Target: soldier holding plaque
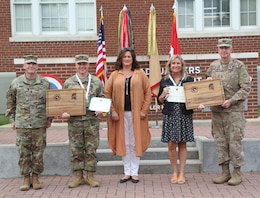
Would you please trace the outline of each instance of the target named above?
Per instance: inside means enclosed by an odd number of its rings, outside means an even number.
[[[99,186],[99,182],[94,178],[94,172],[96,172],[97,164],[97,160],[96,151],[99,145],[99,128],[100,118],[98,115],[102,113],[101,111],[90,111],[86,110],[86,115],[76,116],[71,116],[68,112],[64,112],[62,115],[63,118],[67,118],[68,122],[69,142],[72,153],[71,159],[72,169],[75,175],[74,179],[68,184],[68,188],[73,188],[86,183],[93,187]],[[86,95],[86,106],[88,107],[91,97],[105,97],[103,85],[99,79],[88,72],[89,66],[89,57],[86,55],[80,55],[75,55],[75,60],[76,74],[71,77],[65,81],[64,85],[64,89],[77,88],[84,88]],[[87,173],[84,179],[84,171],[88,172]]]
[[[222,80],[224,90],[225,100],[222,105],[214,106],[211,107],[212,115],[212,134],[214,138],[218,157],[218,162],[222,169],[222,174],[212,180],[217,184],[221,184],[226,182],[230,185],[239,185],[242,181],[240,168],[244,163],[244,157],[242,145],[242,140],[244,136],[245,123],[246,121],[244,115],[244,102],[250,93],[251,87],[251,78],[244,63],[231,57],[232,49],[232,39],[225,39],[218,39],[218,52],[220,56],[220,59],[212,62],[206,73],[206,76],[208,80],[219,78]],[[229,165],[230,161],[235,169],[231,175]]]

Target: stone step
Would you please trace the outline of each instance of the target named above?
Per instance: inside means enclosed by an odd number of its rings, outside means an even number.
[[[168,159],[168,148],[166,147],[160,147],[156,148],[148,148],[141,158],[143,160],[161,160]],[[111,151],[110,149],[98,149],[97,152],[97,156],[99,161],[110,161],[121,160],[121,156],[114,156]],[[198,149],[195,147],[187,147],[187,158],[190,159],[198,159],[199,157]]]
[[[153,137],[152,139],[151,137],[151,141],[149,147],[150,148],[154,148],[154,147],[158,148],[159,147],[161,148],[164,147],[162,148],[166,147],[167,149],[167,143],[165,143],[161,142],[161,138],[159,137]],[[101,138],[100,140],[99,147],[97,148],[102,149],[109,149],[108,142],[107,143],[107,138]],[[196,142],[188,142],[187,145],[187,147],[196,147]]]
[[[140,160],[139,173],[146,174],[151,174],[155,173],[160,174],[168,174],[172,173],[172,169],[168,157],[168,150],[167,143],[161,142],[160,137],[151,138],[151,142],[149,147],[143,155]],[[111,150],[108,146],[107,139],[101,139],[99,147],[97,151],[97,156],[99,161],[98,163],[97,174],[123,174],[123,165],[121,156],[114,156],[111,151]],[[187,158],[185,170],[186,172],[197,173],[201,171],[201,162],[199,159],[199,152],[196,146],[196,141],[191,143],[187,143]]]
[[[140,174],[170,174],[173,172],[172,171],[169,160],[165,159],[166,160],[140,160],[139,173]],[[98,162],[97,174],[122,174],[124,173],[123,169],[123,165],[122,161],[102,161]],[[197,173],[201,172],[201,161],[199,160],[189,160],[189,158],[186,162],[185,172],[190,173]]]

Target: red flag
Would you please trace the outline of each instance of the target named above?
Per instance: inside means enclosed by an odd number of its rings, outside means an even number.
[[[118,31],[118,37],[119,51],[124,48],[130,48],[134,49],[134,39],[132,26],[132,22],[131,17],[130,10],[124,5],[123,9],[120,12],[119,16]]]
[[[102,14],[100,21],[99,39],[98,40],[97,58],[96,67],[96,75],[102,82],[104,86],[107,79],[107,73],[106,56],[105,40],[104,33],[104,27],[103,16]]]
[[[169,55],[170,57],[174,55],[174,54],[178,54],[182,53],[180,51],[179,43],[178,42],[178,38],[176,26],[176,15],[177,14],[173,13],[172,29],[171,38],[170,50]]]

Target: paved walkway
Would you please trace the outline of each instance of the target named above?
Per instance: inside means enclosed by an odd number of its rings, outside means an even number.
[[[260,197],[260,173],[243,173],[243,183],[237,186],[230,186],[226,184],[217,185],[212,183],[212,179],[218,174],[212,173],[186,173],[187,182],[183,185],[173,184],[168,183],[172,175],[166,174],[139,174],[140,181],[138,184],[134,184],[129,181],[129,182],[122,184],[119,183],[119,179],[122,175],[96,175],[96,179],[99,181],[101,186],[97,188],[92,188],[87,185],[83,185],[77,188],[71,189],[66,186],[71,178],[68,176],[44,176],[40,177],[43,189],[35,191],[36,190],[31,189],[25,192],[19,191],[19,187],[22,182],[22,178],[0,179],[0,198],[26,198],[30,197],[37,198],[243,198],[256,198]],[[47,143],[68,142],[67,129],[66,124],[55,124],[47,131]],[[248,120],[246,128],[245,138],[260,138],[260,120],[258,119]],[[15,144],[15,132],[9,129],[10,126],[7,125],[0,127],[0,144]],[[195,136],[204,136],[211,139],[210,124],[208,121],[194,121],[195,126],[194,130]],[[159,137],[161,132],[160,123],[158,128],[155,123],[151,123],[151,131],[152,137]],[[106,138],[106,132],[105,125],[101,125],[100,136],[102,138]]]

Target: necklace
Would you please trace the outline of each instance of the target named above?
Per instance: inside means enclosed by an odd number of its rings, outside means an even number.
[[[130,79],[131,77],[127,78],[126,79],[126,89],[125,87],[126,95],[130,94],[129,93],[129,85]]]

